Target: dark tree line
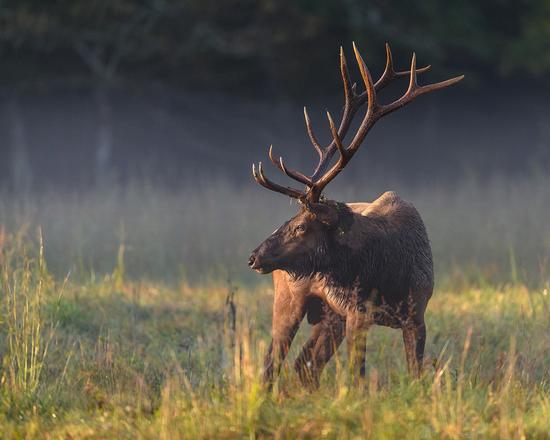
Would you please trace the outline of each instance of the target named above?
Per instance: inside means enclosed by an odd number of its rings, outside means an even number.
[[[292,93],[326,84],[328,59],[335,59],[339,44],[356,40],[374,63],[382,62],[383,42],[390,41],[397,53],[407,57],[413,48],[424,58],[437,65],[439,71],[460,69],[481,83],[489,79],[516,76],[523,78],[542,78],[550,72],[550,0],[426,0],[414,2],[405,0],[127,0],[2,0],[0,4],[0,47],[2,62],[0,76],[4,82],[70,79],[98,79],[105,83],[120,81],[157,81],[194,86],[242,89],[258,88]]]
[[[407,68],[412,50],[417,51],[420,64],[433,63],[439,78],[465,73],[468,78],[463,87],[477,87],[485,102],[500,94],[522,93],[530,87],[532,93],[540,95],[538,85],[550,85],[550,0],[119,0],[0,0],[0,152],[7,153],[0,164],[0,184],[8,180],[14,188],[26,190],[39,185],[36,169],[42,167],[37,152],[48,149],[50,156],[63,157],[57,138],[64,134],[52,130],[52,139],[34,139],[36,127],[28,116],[39,90],[57,96],[68,90],[84,94],[91,105],[94,128],[89,137],[70,148],[72,159],[88,154],[82,174],[97,182],[105,181],[124,142],[117,134],[117,92],[141,90],[147,85],[161,96],[173,96],[176,88],[210,91],[297,98],[301,101],[305,95],[326,96],[340,93],[337,64],[339,46],[343,44],[351,58],[351,41],[356,41],[376,75],[384,62],[384,42],[391,42],[398,68]],[[493,93],[486,86],[502,82]],[[139,159],[139,147],[134,145],[135,157]]]

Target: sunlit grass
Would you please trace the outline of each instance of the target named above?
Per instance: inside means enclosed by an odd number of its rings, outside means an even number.
[[[45,322],[42,315],[44,296],[52,288],[52,281],[47,272],[43,251],[43,244],[40,236],[38,255],[33,257],[29,255],[20,235],[11,239],[11,243],[5,243],[6,237],[3,230],[0,234],[0,260],[2,264],[1,279],[0,283],[2,294],[2,323],[5,328],[5,346],[6,354],[3,360],[3,373],[1,377],[1,382],[11,389],[15,394],[22,396],[31,396],[35,393],[40,382],[40,378],[46,359],[49,345],[54,335],[55,329],[55,324],[51,322]]]
[[[529,289],[519,283],[495,287],[473,284],[456,290],[438,289],[430,303],[427,315],[428,335],[426,373],[419,381],[407,377],[400,332],[378,327],[370,332],[367,350],[367,379],[359,386],[351,386],[347,375],[345,350],[341,349],[323,373],[320,390],[309,394],[300,387],[290,365],[286,367],[274,392],[266,393],[260,386],[262,358],[268,345],[272,294],[269,284],[250,288],[213,280],[193,287],[184,281],[174,284],[126,279],[124,272],[124,248],[120,249],[118,263],[111,275],[74,280],[57,280],[48,273],[39,241],[35,246],[25,237],[3,235],[1,249],[0,396],[0,430],[3,438],[263,438],[455,438],[547,438],[550,434],[550,335],[550,294],[547,288]],[[295,356],[309,329],[301,329],[289,357]]]

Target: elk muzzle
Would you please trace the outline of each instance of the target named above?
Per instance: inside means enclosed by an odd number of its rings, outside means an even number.
[[[272,271],[273,269],[270,270],[265,263],[263,258],[259,256],[257,250],[253,251],[249,258],[248,263],[249,267],[253,270],[261,274],[266,274]]]
[[[270,237],[262,243],[254,250],[252,252],[249,258],[248,263],[249,267],[260,274],[267,274],[277,269],[277,258],[280,254],[277,241],[275,237]]]

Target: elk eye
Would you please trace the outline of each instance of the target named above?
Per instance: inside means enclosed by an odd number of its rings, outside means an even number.
[[[299,224],[300,225],[297,225],[295,230],[297,231],[295,232],[304,232],[305,230],[305,225],[301,224]]]

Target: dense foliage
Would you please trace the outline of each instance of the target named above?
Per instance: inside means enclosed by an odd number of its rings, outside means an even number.
[[[516,74],[524,78],[542,77],[550,71],[550,0],[456,0],[392,1],[282,0],[5,0],[0,3],[0,47],[4,80],[16,78],[25,80],[71,78],[96,78],[125,81],[133,80],[166,81],[191,85],[243,88],[253,86],[290,92],[303,89],[306,82],[312,90],[318,84],[326,84],[327,69],[315,66],[328,66],[327,59],[336,55],[338,46],[356,40],[375,62],[383,56],[382,42],[390,41],[403,59],[414,48],[426,59],[444,69],[465,71],[480,82]]]

